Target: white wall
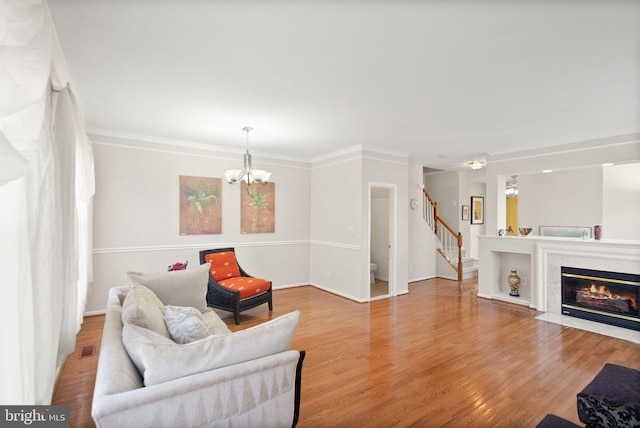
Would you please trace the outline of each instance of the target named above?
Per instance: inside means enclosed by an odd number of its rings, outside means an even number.
[[[361,255],[363,248],[361,242],[364,236],[368,236],[367,223],[362,224],[362,157],[360,151],[357,151],[315,162],[311,172],[311,205],[310,214],[311,235],[310,282],[315,286],[358,301],[363,301],[367,298],[361,289],[364,267]],[[366,279],[368,284],[369,270],[367,260]],[[363,249],[368,253],[368,247]]]
[[[478,237],[486,234],[487,212],[486,186],[484,183],[472,182],[470,185],[471,196],[479,196],[485,198],[485,213],[484,218],[485,222],[481,224],[470,224],[469,229],[469,235],[467,257],[478,259],[479,251],[478,245],[479,245]],[[470,217],[472,215],[470,211]]]
[[[602,224],[603,202],[602,167],[592,167],[580,169],[518,176],[518,216],[519,226],[533,227],[533,235],[539,235],[539,226],[578,226],[591,227],[596,224]]]
[[[604,239],[617,239],[640,240],[640,163],[636,163],[603,168],[603,230],[602,235]]]
[[[431,197],[438,205],[438,215],[445,220],[446,223],[456,230],[458,223],[458,213],[460,200],[459,191],[459,171],[442,171],[444,172],[427,173],[424,177],[425,188]]]
[[[419,206],[414,210],[409,209],[408,214],[408,273],[410,282],[436,277],[436,256],[437,240],[435,235],[426,222],[423,216],[424,204],[423,191],[417,186],[423,183],[423,166],[416,163],[409,163],[408,201],[414,198],[419,201]]]
[[[254,167],[271,170],[276,194],[276,224],[274,233],[258,234],[240,234],[240,187],[228,185],[223,181],[221,193],[222,213],[222,233],[215,235],[179,235],[179,175],[211,177],[223,177],[224,170],[242,165],[242,156],[139,141],[126,141],[110,137],[92,136],[95,157],[96,189],[94,208],[94,276],[86,308],[87,313],[102,311],[105,307],[107,292],[110,287],[128,284],[126,274],[127,270],[148,271],[165,271],[170,263],[187,260],[191,266],[199,264],[198,250],[226,246],[236,246],[239,261],[247,272],[273,280],[274,288],[309,283],[310,235],[310,168],[308,164],[270,160],[254,156]]]
[[[548,168],[558,173],[564,171],[568,172],[588,168],[600,168],[603,163],[611,163],[622,165],[640,162],[640,134],[627,135],[558,146],[545,149],[532,150],[490,157],[487,163],[486,176],[486,190],[487,196],[485,201],[486,233],[490,235],[497,235],[497,230],[506,226],[506,201],[504,197],[505,181],[512,175],[524,176],[538,173]],[[569,207],[568,211],[557,214],[563,216],[561,221],[570,216],[572,222],[580,225],[593,223],[593,214]],[[596,195],[581,186],[580,180],[572,180],[572,186],[568,188],[569,193],[576,192],[606,203],[606,194]],[[519,221],[524,224],[525,220],[535,224],[539,223],[537,219],[521,218],[519,208]],[[610,186],[601,187],[602,193],[611,191]],[[550,184],[554,186],[564,186],[561,181]],[[600,218],[604,219],[602,208],[598,208]],[[612,208],[609,204],[606,209],[608,213]],[[603,224],[606,232],[607,225]]]

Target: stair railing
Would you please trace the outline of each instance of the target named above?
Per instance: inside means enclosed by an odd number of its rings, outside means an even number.
[[[461,232],[455,232],[438,214],[438,204],[431,198],[426,189],[423,189],[424,199],[424,210],[423,215],[427,223],[434,232],[438,238],[439,246],[437,250],[453,268],[457,273],[457,280],[461,282],[463,274],[462,247],[463,240]],[[438,227],[440,223],[443,227]]]

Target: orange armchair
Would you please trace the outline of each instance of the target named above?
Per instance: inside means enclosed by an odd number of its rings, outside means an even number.
[[[207,295],[207,306],[234,312],[236,326],[240,324],[240,312],[268,302],[269,311],[273,310],[272,299],[272,283],[264,279],[252,277],[242,269],[236,259],[234,248],[221,248],[200,251],[200,264],[211,263]]]

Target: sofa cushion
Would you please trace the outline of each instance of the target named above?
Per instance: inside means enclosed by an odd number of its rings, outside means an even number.
[[[136,325],[153,331],[166,338],[172,338],[166,326],[163,313],[161,309],[164,305],[162,301],[147,287],[140,285],[134,285],[129,291],[124,299],[122,309],[122,320],[123,324],[132,323]]]
[[[208,285],[209,273],[209,264],[204,264],[192,269],[162,272],[152,272],[148,273],[140,272],[127,272],[129,279],[135,284],[140,284],[145,286],[152,290],[165,305],[169,305],[189,307],[194,307],[202,312],[207,311],[207,304],[206,297]]]
[[[231,290],[238,291],[241,300],[267,292],[270,288],[270,282],[263,279],[250,277],[235,277],[219,281],[220,285]]]
[[[195,308],[191,307],[183,307],[167,305],[161,308],[164,314],[166,326],[172,338],[176,343],[183,344],[202,339],[212,334],[201,312]]]
[[[224,279],[241,276],[237,261],[235,256],[235,252],[231,251],[226,252],[210,253],[205,256],[205,262],[210,263],[210,275],[218,282]]]
[[[285,351],[290,349],[293,336],[299,320],[300,312],[295,311],[262,324],[238,332],[219,335],[213,335],[201,340],[181,345],[174,342],[152,331],[133,324],[125,325],[123,331],[123,342],[131,358],[143,376],[145,386],[153,385],[179,378],[255,359]]]
[[[231,332],[231,331],[217,313],[211,310],[203,313],[203,317],[208,326],[208,327],[212,334],[226,334]]]

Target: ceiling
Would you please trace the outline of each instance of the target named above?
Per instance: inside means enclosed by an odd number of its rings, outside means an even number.
[[[201,144],[232,151],[243,151],[247,143],[243,126],[253,126],[249,141],[256,161],[259,155],[308,161],[355,146],[404,154],[430,168],[455,169],[474,159],[485,159],[491,155],[640,132],[640,0],[420,1],[347,1],[83,0],[47,0],[89,132]]]

